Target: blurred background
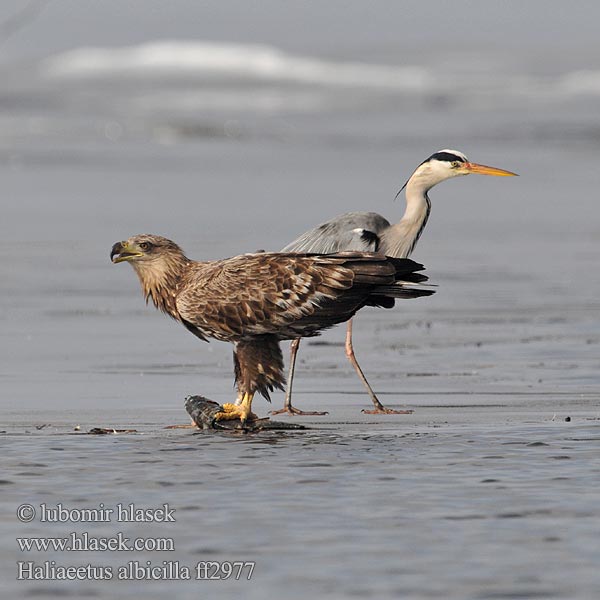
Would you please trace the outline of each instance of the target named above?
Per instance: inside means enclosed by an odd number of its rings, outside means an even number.
[[[84,508],[118,503],[176,507],[177,523],[166,528],[119,523],[126,536],[167,535],[175,537],[178,553],[83,553],[72,561],[117,566],[129,560],[257,560],[253,583],[229,581],[210,586],[210,598],[264,598],[266,588],[277,598],[598,598],[598,410],[600,375],[600,204],[598,200],[600,140],[600,3],[551,0],[354,1],[320,0],[5,0],[0,3],[0,429],[3,455],[0,568],[7,597],[140,597],[143,582],[32,582],[15,580],[16,536],[65,534],[73,524],[18,523],[14,510],[22,502]],[[343,326],[301,346],[295,381],[295,404],[305,410],[330,410],[330,417],[314,417],[309,431],[285,435],[236,436],[163,429],[163,425],[187,421],[182,399],[195,392],[224,403],[234,396],[230,344],[201,342],[144,303],[132,269],[109,262],[112,243],[142,232],[162,234],[180,243],[191,258],[214,259],[259,249],[278,250],[308,228],[349,210],[376,211],[396,222],[404,212],[404,197],[393,198],[419,163],[443,147],[461,150],[473,161],[515,171],[520,178],[461,177],[431,190],[432,214],[413,257],[424,264],[439,293],[389,310],[363,309],[353,325],[357,357],[384,405],[414,407],[414,415],[360,415],[371,403],[343,355]],[[143,588],[144,598],[198,598],[198,585],[152,581]],[[136,428],[138,435],[75,435],[76,424],[81,434],[96,426]],[[73,554],[37,552],[26,559],[66,564]],[[118,524],[109,522],[91,531],[113,537]],[[252,408],[262,417],[269,406],[259,397]],[[272,406],[281,407],[284,394],[276,393]]]
[[[230,359],[228,346],[203,346],[144,307],[133,275],[127,267],[112,267],[107,256],[113,242],[141,232],[159,233],[177,240],[192,257],[211,259],[259,249],[277,250],[308,228],[348,210],[373,210],[397,221],[404,210],[404,199],[393,197],[418,164],[438,148],[458,148],[472,160],[519,172],[519,179],[468,177],[446,183],[431,192],[434,211],[413,257],[425,263],[440,292],[430,300],[404,304],[395,313],[371,311],[357,323],[357,340],[366,339],[362,358],[380,380],[383,391],[396,388],[384,378],[412,372],[445,373],[450,378],[422,380],[420,390],[465,390],[465,379],[451,374],[471,373],[482,389],[506,383],[513,390],[543,385],[571,392],[596,389],[598,382],[598,335],[598,246],[600,230],[597,194],[600,135],[600,41],[596,32],[600,9],[595,2],[580,2],[576,11],[561,1],[322,2],[170,1],[6,0],[0,7],[0,164],[3,193],[0,248],[4,337],[2,367],[7,400],[15,409],[51,392],[53,402],[120,401],[133,393],[162,404],[166,387],[176,385],[175,395],[196,385],[223,400],[229,396]],[[314,349],[314,364],[346,369],[342,352]],[[140,388],[139,374],[148,373],[178,379]],[[342,330],[327,334],[334,344],[341,340]],[[371,352],[378,343],[397,352]]]

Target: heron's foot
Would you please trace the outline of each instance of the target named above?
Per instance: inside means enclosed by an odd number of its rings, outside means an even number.
[[[414,411],[410,409],[400,410],[392,409],[382,406],[377,408],[371,409],[363,409],[361,412],[364,414],[412,414]]]
[[[250,406],[244,403],[239,405],[230,403],[226,403],[221,406],[223,410],[216,413],[213,420],[217,422],[223,420],[232,420],[239,419],[243,427],[247,421],[254,421],[258,419],[257,415],[252,412]]]
[[[296,415],[301,416],[321,416],[330,414],[326,411],[303,411],[298,409],[291,405],[285,406],[281,409],[268,412],[272,415],[284,414],[288,414],[294,416]]]

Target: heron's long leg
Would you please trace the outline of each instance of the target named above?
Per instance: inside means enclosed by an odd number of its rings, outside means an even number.
[[[327,412],[309,411],[303,411],[294,407],[291,402],[293,380],[294,376],[297,353],[300,345],[301,338],[295,338],[290,345],[290,365],[288,375],[285,399],[283,408],[275,411],[270,411],[270,414],[274,415],[286,413],[292,415],[299,415],[318,416],[327,415]]]
[[[387,408],[381,404],[367,380],[355,356],[352,341],[352,327],[353,319],[350,319],[347,324],[346,340],[345,347],[346,355],[366,389],[375,408],[370,410],[363,409],[362,412],[369,414],[411,414],[413,410],[396,410]]]

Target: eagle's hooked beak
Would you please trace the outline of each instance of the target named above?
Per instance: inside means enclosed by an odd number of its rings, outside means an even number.
[[[135,246],[130,246],[126,241],[122,241],[114,244],[111,250],[110,257],[112,262],[116,264],[121,262],[128,261],[132,259],[143,255],[143,253],[136,249]]]

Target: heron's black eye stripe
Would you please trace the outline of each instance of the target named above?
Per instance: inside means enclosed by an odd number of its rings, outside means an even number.
[[[451,162],[451,163],[456,162],[464,163],[465,161],[463,158],[455,154],[444,152],[437,152],[430,156],[425,162],[435,159],[435,160]]]

